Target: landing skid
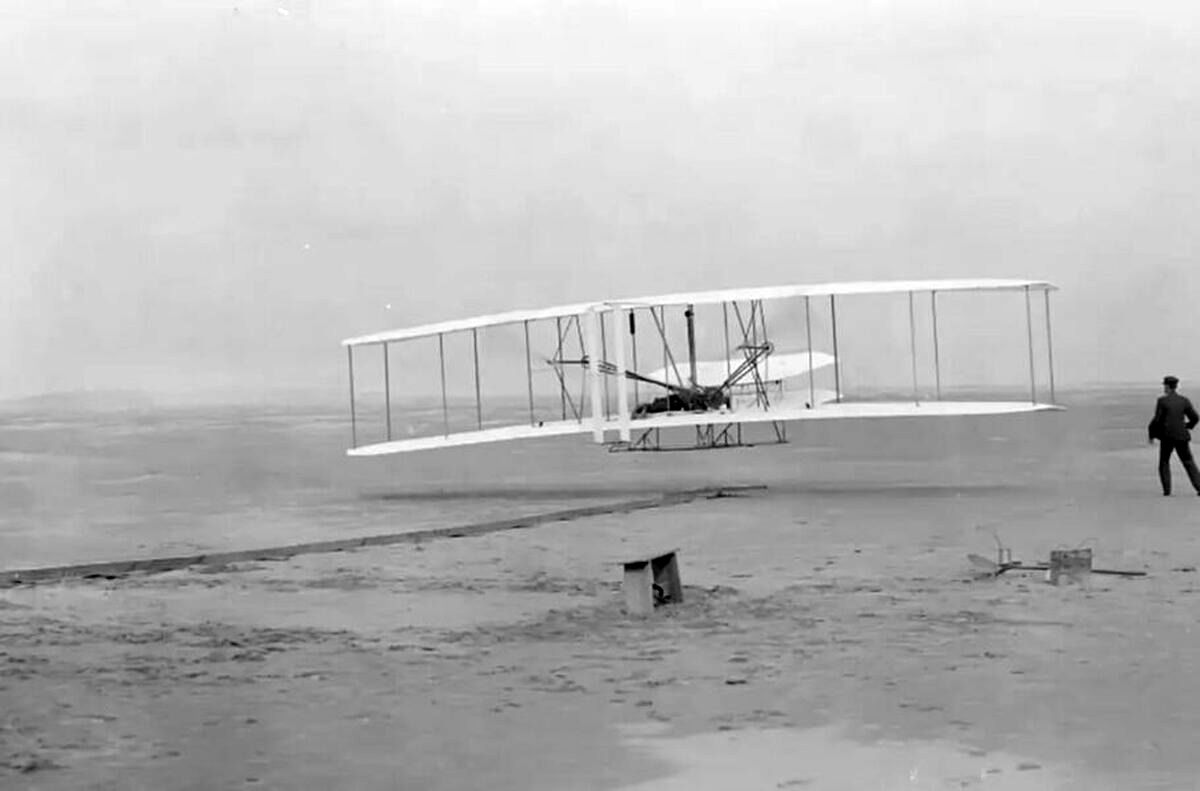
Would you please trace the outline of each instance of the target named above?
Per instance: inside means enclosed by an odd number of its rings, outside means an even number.
[[[609,452],[631,451],[656,452],[704,450],[723,448],[745,448],[766,444],[783,444],[788,442],[786,424],[782,422],[771,422],[775,439],[747,441],[743,433],[743,425],[739,423],[696,425],[693,444],[664,445],[662,441],[662,428],[654,428],[643,430],[629,442],[613,442],[608,444]]]

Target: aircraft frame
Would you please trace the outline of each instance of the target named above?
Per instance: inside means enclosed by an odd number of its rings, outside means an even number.
[[[373,456],[502,441],[591,433],[593,441],[615,450],[664,450],[663,429],[694,428],[690,449],[711,449],[762,444],[746,440],[743,429],[750,424],[769,424],[775,442],[787,442],[787,423],[812,419],[851,419],[1005,414],[1057,410],[1050,305],[1051,284],[1044,281],[1007,279],[871,281],[733,289],[585,303],[488,315],[361,336],[342,341],[347,350],[352,434],[349,456]],[[1030,397],[1028,401],[944,401],[938,320],[938,295],[967,291],[1024,292]],[[912,398],[904,401],[858,402],[844,400],[838,342],[838,300],[866,294],[907,294]],[[436,339],[442,414],[442,432],[397,440],[393,430],[389,347],[423,339]],[[479,332],[484,328],[519,324],[523,337],[528,420],[493,427],[485,424],[480,369]],[[381,441],[360,444],[355,386],[355,349],[382,346],[386,434]],[[464,430],[450,428],[446,367],[446,338],[458,334],[470,335],[474,393],[475,426]],[[787,299],[803,300],[806,351],[778,357],[766,324],[766,303]],[[530,326],[553,326],[554,357],[544,360],[557,383],[558,419],[539,418],[534,392],[534,358]],[[929,293],[935,391],[933,400],[922,399],[918,380],[915,296]],[[724,358],[716,363],[698,363],[694,320],[696,305],[721,305]],[[1044,301],[1049,401],[1038,401],[1032,308],[1033,294],[1041,291]],[[832,355],[813,350],[813,301],[828,300]],[[653,376],[640,372],[639,326],[651,328],[650,353],[661,353],[662,367]],[[668,339],[669,309],[682,310],[687,340],[682,351]],[[808,378],[806,400],[785,392],[782,378],[796,378],[797,364]],[[833,394],[819,392],[814,383],[816,369],[833,368]],[[772,358],[792,363],[786,377],[771,379]],[[648,402],[642,399],[643,388],[666,394]],[[580,368],[577,393],[566,369]],[[726,376],[718,382],[701,382],[703,376],[719,376],[722,361]]]

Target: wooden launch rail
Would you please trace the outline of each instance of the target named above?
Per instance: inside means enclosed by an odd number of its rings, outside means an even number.
[[[297,555],[346,551],[373,546],[420,542],[433,539],[470,537],[508,530],[533,527],[550,523],[680,504],[703,498],[711,499],[764,490],[766,486],[726,486],[663,493],[656,496],[523,516],[511,519],[471,524],[264,548],[205,553],[177,556],[111,561],[0,571],[0,587],[83,578],[116,578],[135,573],[160,573],[200,565],[219,565],[239,562],[283,560]]]

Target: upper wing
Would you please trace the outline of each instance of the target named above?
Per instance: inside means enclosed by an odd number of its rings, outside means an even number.
[[[692,292],[611,301],[607,304],[616,307],[654,306],[690,304],[695,305],[728,302],[781,299],[785,298],[923,292],[1030,290],[1056,290],[1055,285],[1045,281],[1018,279],[981,278],[977,279],[951,279],[839,282],[811,285],[791,285]]]
[[[407,340],[488,327],[581,315],[592,309],[603,307],[601,303],[578,303],[539,309],[510,311],[503,313],[485,315],[381,332],[342,340],[344,346],[355,346]]]
[[[1013,290],[1052,290],[1056,287],[1045,281],[1017,279],[943,279],[925,280],[841,282],[813,285],[792,285],[688,292],[647,297],[578,303],[537,309],[511,311],[381,332],[347,339],[342,342],[345,347],[406,340],[486,327],[580,315],[592,310],[604,312],[622,308],[782,299],[792,297],[810,297],[917,292],[984,291]]]

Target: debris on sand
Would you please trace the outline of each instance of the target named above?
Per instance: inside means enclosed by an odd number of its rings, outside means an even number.
[[[1061,575],[1074,578],[1093,574],[1127,577],[1143,577],[1148,575],[1146,571],[1102,569],[1092,568],[1092,553],[1090,549],[1063,550],[1052,550],[1049,562],[1028,564],[1018,560],[1013,561],[1011,549],[1000,546],[995,561],[975,553],[967,554],[967,560],[979,571],[979,576],[988,577],[997,577],[1009,571],[1035,571],[1046,572],[1046,581],[1056,585]]]

